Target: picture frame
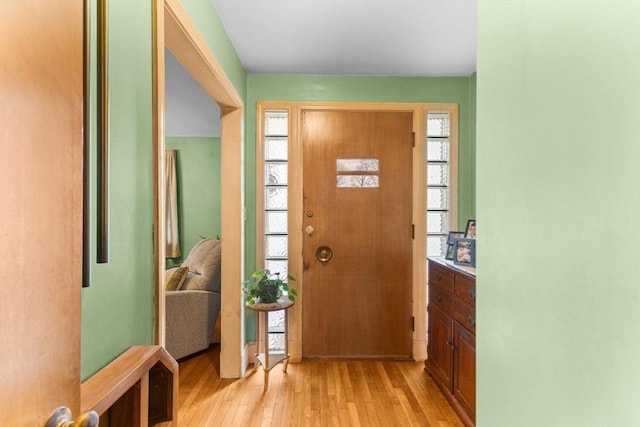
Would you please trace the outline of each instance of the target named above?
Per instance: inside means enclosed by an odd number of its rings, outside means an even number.
[[[447,245],[453,245],[456,238],[465,238],[466,232],[467,231],[450,231],[448,232],[447,241]]]
[[[447,238],[447,246],[445,255],[445,259],[448,260],[453,260],[454,249],[453,245],[456,238],[464,238],[466,232],[464,231],[449,231]]]
[[[475,267],[476,255],[476,240],[472,238],[459,238],[454,240],[453,258],[454,264],[458,265],[465,266]]]
[[[453,259],[454,249],[454,245],[452,244],[448,245],[447,246],[446,252],[445,256],[445,259],[448,260],[452,261]]]
[[[476,238],[476,220],[474,219],[469,219],[468,218],[467,223],[465,230],[465,238],[469,238],[474,239]]]

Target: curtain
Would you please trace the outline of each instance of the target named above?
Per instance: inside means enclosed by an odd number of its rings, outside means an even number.
[[[166,258],[176,258],[181,256],[181,252],[179,243],[178,222],[177,193],[176,158],[177,154],[176,150],[169,149],[165,151],[165,168],[166,190]]]

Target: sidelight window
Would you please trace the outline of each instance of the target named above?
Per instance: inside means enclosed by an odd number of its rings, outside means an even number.
[[[452,183],[451,128],[450,112],[427,112],[426,133],[427,137],[426,146],[427,178],[427,257],[445,257],[447,235],[452,223],[451,201],[452,195]]]
[[[273,273],[279,273],[281,277],[286,277],[288,273],[288,127],[288,111],[268,111],[264,113],[263,145],[264,149],[264,249],[264,268],[269,270]],[[284,310],[269,313],[268,337],[270,352],[283,352],[285,348],[284,335]]]

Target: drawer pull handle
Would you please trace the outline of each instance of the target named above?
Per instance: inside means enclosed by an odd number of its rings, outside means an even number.
[[[475,301],[476,299],[476,293],[475,288],[469,291],[469,296],[471,299],[471,300]]]
[[[437,281],[441,281],[443,277],[441,273],[437,273],[436,276]]]
[[[443,298],[443,296],[441,295],[437,295],[436,299],[438,303],[439,302],[442,302]]]
[[[476,322],[475,318],[471,315],[469,315],[468,318],[468,322],[471,326],[475,327],[476,326]]]

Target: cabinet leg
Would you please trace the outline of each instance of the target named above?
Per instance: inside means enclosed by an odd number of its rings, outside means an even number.
[[[283,365],[283,372],[286,373],[287,373],[287,369],[289,361],[288,357],[287,359],[284,360]]]
[[[263,391],[266,392],[268,388],[269,378],[269,371],[265,370],[264,373],[264,386]]]

